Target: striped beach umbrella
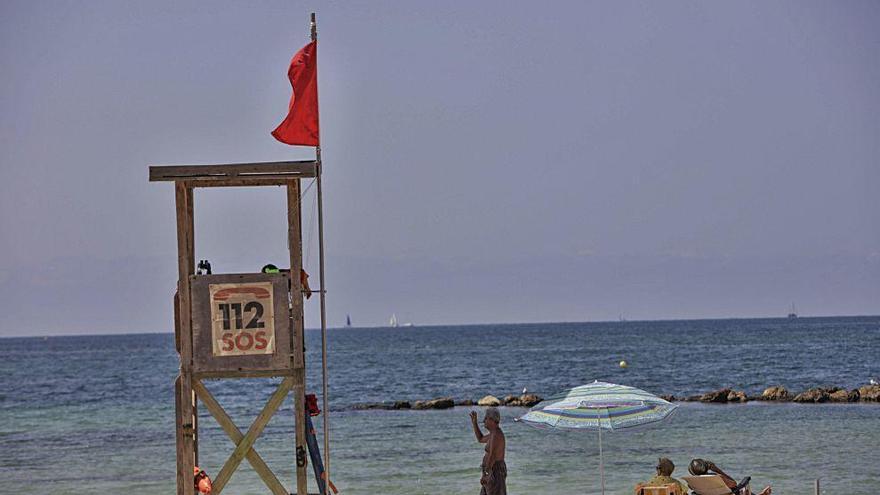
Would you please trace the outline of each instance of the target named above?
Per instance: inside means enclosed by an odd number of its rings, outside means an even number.
[[[516,421],[541,429],[582,430],[596,430],[599,434],[600,474],[602,493],[605,494],[604,471],[604,464],[602,456],[602,429],[611,431],[651,425],[670,417],[678,406],[638,388],[596,381],[589,384],[576,387],[548,398],[533,407]]]

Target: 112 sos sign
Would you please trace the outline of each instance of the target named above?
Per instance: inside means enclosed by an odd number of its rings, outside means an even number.
[[[273,354],[275,349],[274,332],[274,309],[272,297],[272,284],[268,282],[259,283],[213,284],[209,286],[211,310],[213,356],[234,356],[260,354]]]

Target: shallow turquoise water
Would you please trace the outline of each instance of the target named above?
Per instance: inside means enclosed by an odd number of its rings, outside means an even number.
[[[344,494],[478,493],[478,465],[482,454],[469,429],[467,407],[441,411],[353,411],[349,406],[364,401],[427,398],[444,395],[474,398],[518,392],[524,386],[544,395],[594,379],[626,383],[657,393],[689,394],[729,385],[755,394],[766,385],[781,383],[797,390],[811,385],[857,386],[880,373],[880,318],[830,319],[623,323],[337,330],[330,333],[332,475]],[[3,339],[0,368],[0,493],[170,493],[175,490],[172,382],[178,368],[170,334],[23,339]],[[658,455],[673,458],[679,477],[691,457],[709,457],[735,477],[752,476],[754,489],[772,483],[775,493],[810,494],[814,478],[822,478],[823,493],[874,494],[880,483],[880,404],[825,405],[768,404],[712,405],[684,403],[673,418],[654,429],[603,435],[608,493],[631,493],[632,484],[651,475]],[[599,493],[597,434],[593,433],[546,433],[511,422],[523,409],[501,408],[508,439],[509,493]],[[245,429],[274,388],[272,380],[237,380],[207,384],[241,427]],[[289,401],[268,427],[255,447],[288,487],[293,475],[293,418]],[[201,411],[201,465],[214,476],[234,447],[212,419]],[[268,493],[245,462],[224,493],[234,494]],[[309,361],[317,364],[317,333],[308,332]],[[319,389],[317,366],[313,366],[308,379]],[[614,366],[623,357],[631,363],[626,371]],[[492,358],[479,351],[489,345],[497,349]]]

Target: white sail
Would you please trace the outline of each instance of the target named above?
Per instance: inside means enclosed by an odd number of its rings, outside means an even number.
[[[398,321],[396,315],[397,314],[392,314],[390,319],[389,324],[392,327],[398,327]]]

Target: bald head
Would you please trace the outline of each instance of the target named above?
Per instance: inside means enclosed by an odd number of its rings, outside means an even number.
[[[497,408],[493,407],[488,407],[485,411],[484,416],[484,420],[488,420],[490,419],[495,422],[500,424],[501,418],[500,413]]]

